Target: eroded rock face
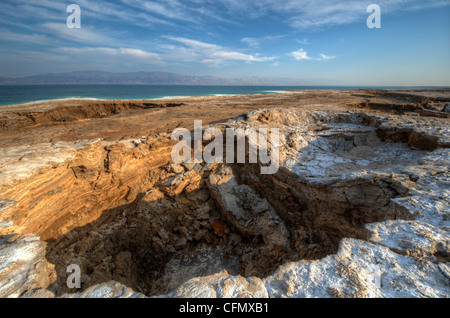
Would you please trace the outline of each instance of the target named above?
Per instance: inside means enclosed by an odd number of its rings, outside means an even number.
[[[277,246],[284,248],[288,247],[288,242],[289,234],[283,222],[279,217],[275,210],[269,204],[266,199],[262,199],[256,195],[252,188],[246,185],[238,185],[235,177],[230,167],[224,166],[223,169],[217,170],[209,176],[207,181],[208,187],[218,206],[224,218],[244,236],[250,240],[260,236],[266,245],[270,247]]]
[[[51,160],[33,156],[39,171],[19,164],[7,173],[8,187],[3,187],[0,217],[1,236],[4,242],[0,250],[10,260],[0,273],[0,295],[15,297],[142,297],[146,295],[166,297],[446,297],[450,296],[449,151],[450,130],[445,119],[343,112],[311,111],[306,108],[255,111],[217,126],[220,130],[225,127],[244,128],[276,127],[280,129],[280,169],[275,175],[260,175],[260,164],[174,164],[170,162],[171,143],[166,136],[114,143],[87,142],[85,147],[61,149],[61,158],[48,165]],[[82,292],[65,288],[65,267],[72,263],[80,264],[84,275]],[[36,239],[28,242],[21,237],[27,233],[35,233],[49,243],[45,253],[45,243]],[[16,269],[15,252],[28,260]],[[14,179],[15,173],[22,175],[25,168],[27,182]],[[205,262],[212,266],[198,266],[196,261]],[[56,265],[54,273],[49,262]],[[16,275],[29,271],[33,274]],[[28,253],[19,253],[24,247]],[[26,278],[12,280],[14,276]]]
[[[35,289],[44,289],[57,278],[54,270],[54,265],[50,264],[45,257],[45,249],[46,243],[39,240],[39,237],[24,235],[13,234],[9,235],[0,235],[0,297],[18,297],[28,291]]]

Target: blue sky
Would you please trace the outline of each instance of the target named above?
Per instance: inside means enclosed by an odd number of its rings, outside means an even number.
[[[280,79],[292,79],[292,84],[329,85],[349,85],[450,86],[450,0],[419,1],[415,0],[349,0],[345,1],[329,0],[178,0],[153,1],[135,0],[100,1],[86,0],[2,0],[0,4],[0,76],[18,77],[44,73],[89,70],[121,72],[144,71],[166,71],[189,75],[210,75],[231,78],[253,76]],[[68,4],[79,4],[81,11],[81,29],[69,29],[66,24]],[[379,4],[381,11],[381,29],[369,29],[366,24],[368,4]]]

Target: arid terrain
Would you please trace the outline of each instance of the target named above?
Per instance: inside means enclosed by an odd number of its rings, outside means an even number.
[[[0,108],[0,297],[139,297],[150,296],[173,297],[450,297],[450,291],[450,158],[450,89],[435,90],[355,90],[291,91],[278,94],[222,96],[139,101],[64,100]],[[194,120],[202,120],[204,128],[278,128],[280,132],[280,169],[273,175],[260,175],[260,163],[176,164],[171,161],[171,151],[176,142],[169,139],[175,128],[193,129]],[[68,288],[66,269],[72,263],[81,267],[81,289]]]

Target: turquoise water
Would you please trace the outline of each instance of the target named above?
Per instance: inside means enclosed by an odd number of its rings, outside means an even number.
[[[357,89],[361,87],[299,86],[211,86],[157,85],[5,85],[0,87],[0,106],[12,105],[57,99],[74,98],[85,98],[113,100],[154,99],[164,98],[178,96],[207,96],[273,93],[277,91],[290,90],[343,89]]]

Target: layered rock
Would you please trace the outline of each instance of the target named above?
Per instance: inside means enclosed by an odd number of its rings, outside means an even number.
[[[34,233],[44,240],[58,237],[77,227],[84,226],[99,218],[103,211],[134,201],[144,183],[152,184],[150,171],[169,162],[172,142],[166,139],[160,141],[156,140],[146,143],[131,142],[103,143],[98,140],[72,143],[64,143],[64,148],[59,144],[47,145],[41,150],[40,145],[33,146],[24,154],[21,149],[12,149],[22,154],[20,158],[11,159],[15,164],[5,163],[2,173],[2,196],[17,203],[13,208],[4,210],[0,216],[0,220],[12,221],[20,233]],[[8,157],[12,156],[13,152],[9,152]]]

